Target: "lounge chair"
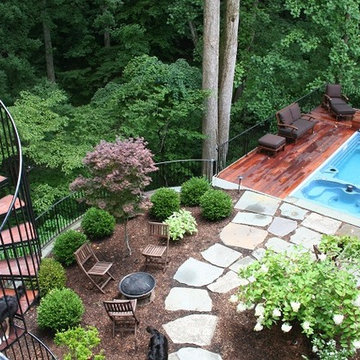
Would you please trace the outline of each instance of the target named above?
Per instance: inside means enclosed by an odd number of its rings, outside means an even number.
[[[327,84],[326,89],[323,100],[323,107],[335,115],[336,121],[347,118],[352,121],[354,115],[356,111],[348,104],[349,98],[348,100],[347,96],[341,93],[341,84]]]
[[[312,133],[316,122],[311,120],[314,118],[307,114],[302,114],[298,103],[294,103],[281,110],[276,113],[276,117],[278,122],[278,135],[283,136],[283,137],[296,140],[304,135],[308,132]]]

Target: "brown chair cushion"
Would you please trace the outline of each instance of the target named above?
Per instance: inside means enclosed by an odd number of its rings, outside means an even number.
[[[269,148],[276,149],[280,147],[285,144],[286,140],[285,138],[277,135],[271,134],[266,134],[258,140],[259,145]]]
[[[334,97],[340,98],[341,96],[341,85],[339,84],[328,84],[326,89],[326,93],[329,97],[333,98],[332,97],[336,98]]]
[[[314,127],[315,126],[315,122],[304,119],[297,119],[292,125],[296,127],[297,129],[288,128],[280,127],[278,133],[283,136],[290,138],[296,139],[299,138]]]
[[[301,118],[301,111],[299,106],[298,103],[295,103],[290,106],[291,115],[292,115],[293,122]]]
[[[335,103],[331,102],[330,105],[331,105],[331,109],[338,115],[351,115],[355,114],[355,110],[352,107],[345,103]]]
[[[280,122],[287,125],[292,124],[293,120],[292,114],[291,113],[290,108],[286,108],[278,112]]]

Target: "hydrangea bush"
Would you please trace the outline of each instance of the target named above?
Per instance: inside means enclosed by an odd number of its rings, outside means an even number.
[[[182,209],[177,212],[175,212],[163,222],[169,225],[169,230],[171,240],[179,240],[183,238],[185,234],[191,235],[197,232],[197,224],[195,219],[192,215],[190,211]]]
[[[311,338],[325,340],[322,349],[323,353],[330,353],[326,349],[327,343],[335,338],[338,347],[346,352],[352,353],[360,347],[360,293],[356,286],[356,281],[353,275],[348,272],[337,267],[335,262],[324,254],[316,262],[309,253],[299,248],[288,254],[277,254],[268,250],[262,260],[253,263],[239,272],[241,286],[237,294],[232,296],[230,300],[238,303],[237,308],[238,313],[252,308],[257,319],[254,331],[260,331],[265,327],[269,328],[276,323],[280,323],[282,331],[290,332],[295,321],[300,324],[305,335]],[[323,357],[323,359],[338,359],[338,357]]]

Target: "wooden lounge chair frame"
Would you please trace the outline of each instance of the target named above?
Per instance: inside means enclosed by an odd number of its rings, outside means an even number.
[[[99,260],[93,251],[89,243],[84,243],[79,249],[74,252],[75,258],[78,264],[81,269],[96,287],[103,293],[105,293],[104,288],[110,280],[116,280],[109,271],[113,264],[109,262],[99,261]],[[91,261],[91,265],[88,266],[91,267],[87,269],[87,264]]]
[[[169,227],[167,224],[154,222],[148,222],[148,236],[155,237],[159,239],[166,239],[166,246],[149,244],[143,251],[142,254],[145,258],[145,269],[150,265],[162,267],[164,272],[166,271],[166,267],[168,262],[168,258],[169,240],[170,239],[169,232]]]
[[[112,334],[113,338],[117,329],[121,332],[133,332],[135,339],[135,349],[137,346],[136,337],[139,321],[136,316],[137,299],[127,300],[116,300],[116,299],[112,301],[104,301],[103,303],[106,311],[109,317],[112,322]]]

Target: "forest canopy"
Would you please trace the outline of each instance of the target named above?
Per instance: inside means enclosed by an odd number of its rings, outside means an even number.
[[[0,4],[2,23],[0,30],[0,99],[9,106],[19,130],[23,145],[26,162],[33,169],[30,173],[35,208],[37,212],[45,209],[57,199],[68,193],[68,184],[83,171],[82,158],[101,140],[112,141],[118,136],[123,138],[140,136],[145,138],[157,161],[201,157],[203,100],[208,95],[201,90],[203,22],[203,2],[193,0],[180,0],[172,3],[162,0],[156,2],[121,0],[45,0],[41,1],[3,0]],[[244,0],[240,5],[237,58],[233,91],[230,135],[270,116],[277,110],[326,82],[340,82],[355,105],[360,99],[359,74],[360,61],[359,0],[272,0],[268,1]],[[226,1],[220,1],[222,13]]]

